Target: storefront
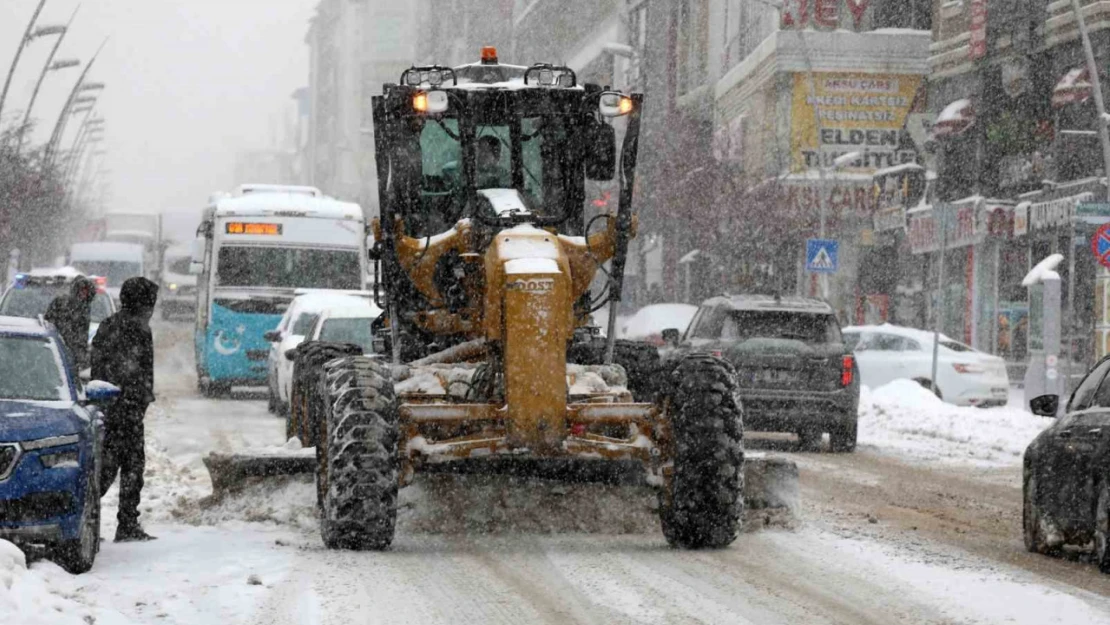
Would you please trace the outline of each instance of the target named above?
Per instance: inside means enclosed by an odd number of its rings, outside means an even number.
[[[923,204],[908,211],[907,234],[912,255],[926,255],[925,276],[925,299],[927,326],[934,327],[939,310],[940,326],[943,333],[955,339],[971,343],[974,339],[977,312],[975,292],[976,280],[976,245],[984,240],[984,231],[979,225],[979,211],[983,198],[971,197],[944,205],[939,208],[929,204]],[[948,213],[942,215],[946,205]]]
[[[1106,195],[1106,186],[1094,178],[1058,186],[1053,189],[1026,195],[1015,210],[1015,244],[1025,251],[1023,272],[1053,253],[1064,254],[1065,260],[1058,270],[1062,280],[1064,353],[1073,357],[1076,370],[1083,370],[1109,351],[1110,315],[1107,305],[1110,301],[1105,296],[1107,278],[1106,271],[1099,266],[1091,250],[1091,240],[1099,224],[1110,217],[1091,210],[1094,202],[1102,202]],[[1041,350],[1041,334],[1042,302],[1039,289],[1026,289],[1028,337],[1014,336],[1013,344],[1026,337],[1028,350]]]

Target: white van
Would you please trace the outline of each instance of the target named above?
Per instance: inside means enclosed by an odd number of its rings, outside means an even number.
[[[119,293],[123,282],[130,277],[147,277],[147,271],[145,250],[143,245],[132,243],[110,242],[73,243],[69,252],[69,265],[74,267],[86,275],[92,275],[104,277],[106,281],[106,289],[115,302],[119,303]]]

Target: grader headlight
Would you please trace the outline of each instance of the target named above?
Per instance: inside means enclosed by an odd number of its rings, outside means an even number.
[[[445,91],[437,90],[431,91],[419,92],[414,95],[413,100],[413,107],[416,112],[428,114],[441,114],[447,111],[449,104],[448,96]]]

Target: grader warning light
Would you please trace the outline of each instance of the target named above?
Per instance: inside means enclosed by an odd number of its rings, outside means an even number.
[[[498,53],[496,47],[492,46],[484,46],[481,51],[481,64],[498,64]]]

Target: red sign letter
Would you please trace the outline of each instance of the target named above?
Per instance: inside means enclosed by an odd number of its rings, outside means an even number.
[[[870,0],[847,0],[848,9],[853,16],[854,26],[856,30],[860,29],[862,20],[868,8],[869,8]]]
[[[809,0],[784,0],[781,12],[781,20],[783,28],[804,28],[808,20],[808,6]]]
[[[838,24],[838,20],[839,0],[814,0],[814,22],[819,25],[830,28],[836,28]]]

